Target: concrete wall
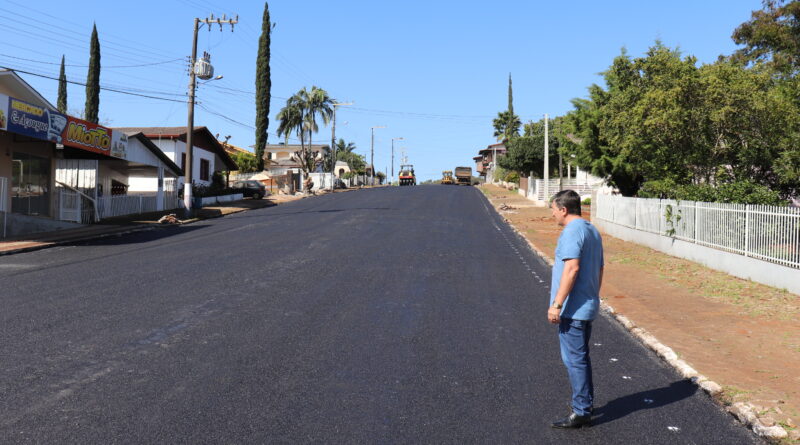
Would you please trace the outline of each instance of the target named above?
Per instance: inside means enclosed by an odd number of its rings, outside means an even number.
[[[707,247],[661,235],[640,231],[595,218],[592,223],[609,235],[655,249],[670,255],[683,258],[700,263],[707,267],[728,273],[737,277],[750,280],[778,288],[800,295],[800,269],[796,269]]]
[[[78,224],[40,217],[30,216],[12,213],[6,214],[7,224],[6,237],[13,237],[34,233],[54,231],[82,227]],[[2,226],[3,222],[2,215],[0,211],[0,236],[2,236]]]

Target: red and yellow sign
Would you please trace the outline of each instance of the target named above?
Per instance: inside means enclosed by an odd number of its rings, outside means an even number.
[[[112,130],[102,126],[67,115],[67,124],[63,131],[62,136],[63,144],[89,151],[106,155],[110,155],[110,151],[112,143]]]

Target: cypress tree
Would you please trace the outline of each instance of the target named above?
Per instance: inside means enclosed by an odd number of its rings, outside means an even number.
[[[511,77],[511,73],[509,73],[508,92],[508,110],[511,115],[515,114],[514,113],[513,106],[512,80]]]
[[[255,153],[258,171],[263,171],[264,167],[264,152],[268,137],[269,115],[271,92],[270,55],[271,32],[272,28],[267,1],[265,5],[262,22],[262,32],[259,38],[259,44],[257,57],[256,78],[256,122]]]
[[[63,113],[67,113],[67,81],[65,71],[65,58],[63,54],[60,67],[59,82],[57,104],[57,108],[59,112]]]
[[[100,46],[96,26],[95,24],[92,31],[90,47],[90,55],[86,86],[86,101],[84,113],[85,120],[98,124],[99,118],[100,68]]]

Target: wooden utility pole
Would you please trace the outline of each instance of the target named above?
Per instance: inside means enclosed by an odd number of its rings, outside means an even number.
[[[212,24],[218,24],[221,32],[224,24],[230,24],[232,33],[235,24],[238,23],[238,14],[236,18],[226,19],[225,15],[220,18],[215,18],[212,13],[209,18],[204,19],[194,18],[193,40],[190,64],[190,72],[188,110],[188,118],[186,134],[186,163],[184,171],[184,204],[186,211],[190,213],[192,208],[192,193],[193,139],[194,113],[196,82],[197,42],[198,32],[202,23],[205,24],[210,32]]]

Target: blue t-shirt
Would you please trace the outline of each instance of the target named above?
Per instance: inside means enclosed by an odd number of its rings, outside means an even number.
[[[600,271],[604,264],[602,241],[600,234],[592,224],[581,218],[570,221],[564,228],[559,238],[555,254],[555,261],[552,272],[550,304],[552,305],[559,287],[564,267],[564,261],[570,259],[579,259],[580,269],[574,286],[567,298],[561,313],[562,317],[580,320],[593,320],[597,315],[599,303]]]

